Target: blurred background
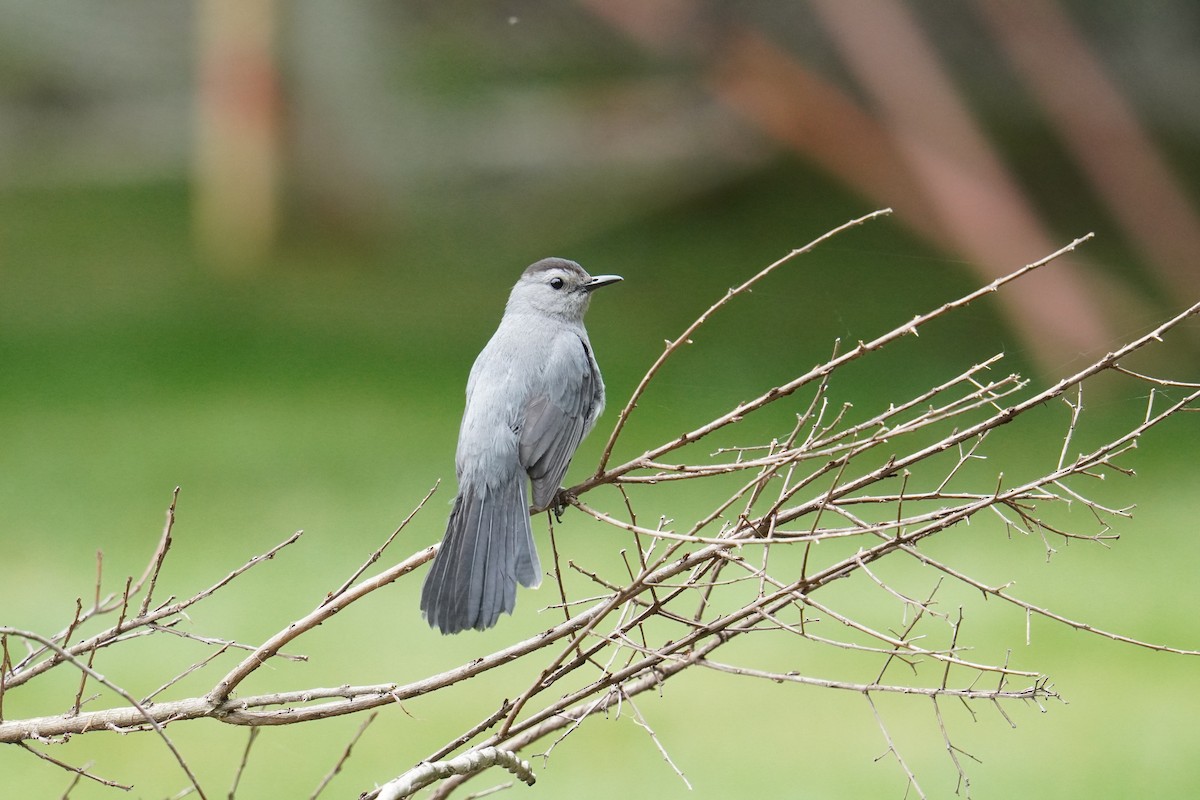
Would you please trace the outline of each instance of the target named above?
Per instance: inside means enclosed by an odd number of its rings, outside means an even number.
[[[0,0],[0,620],[49,634],[94,592],[100,550],[105,591],[116,590],[150,558],[173,487],[182,486],[174,548],[162,581],[187,596],[300,528],[303,540],[195,612],[194,632],[259,642],[341,583],[439,479],[439,492],[395,546],[394,559],[439,539],[453,489],[453,449],[467,370],[497,322],[508,290],[525,264],[555,254],[627,279],[594,302],[588,323],[616,409],[663,345],[729,287],[845,220],[887,206],[894,215],[844,235],[791,265],[708,327],[682,368],[663,373],[616,457],[631,456],[826,358],[836,340],[867,339],[1090,232],[1097,238],[1069,258],[922,333],[921,349],[835,386],[836,399],[882,406],[1004,350],[1008,369],[1048,381],[1069,373],[1200,299],[1200,6],[1189,0],[999,0],[517,1],[495,3],[275,0]],[[586,725],[538,772],[545,797],[903,796],[904,780],[862,698],[709,676],[683,677],[641,708],[696,789],[689,793],[638,726],[624,719]],[[1023,666],[1048,671],[1069,703],[1013,715],[1017,731],[996,713],[957,720],[975,797],[1200,796],[1199,661],[1135,650],[1043,624],[1025,646],[1025,620],[1014,612],[980,624],[981,640],[1012,643]],[[1141,508],[1114,549],[1072,548],[1046,565],[1038,547],[1023,550],[1018,587],[1030,601],[1137,637],[1197,648],[1195,422],[1188,417],[1148,436],[1131,464],[1140,476],[1110,490]],[[380,592],[303,643],[313,662],[281,665],[245,691],[416,679],[542,629],[548,595],[527,593],[497,631],[445,640],[426,630],[416,610],[419,579]],[[456,697],[386,709],[330,792],[348,797],[403,770],[522,689],[524,674],[492,673]],[[308,796],[359,721],[265,732],[243,781],[244,797]],[[172,797],[187,784],[155,737],[99,734],[49,749],[57,757],[135,785],[137,797]],[[895,734],[931,796],[950,796],[958,782],[929,707],[916,701],[888,703]],[[210,792],[224,792],[240,757],[245,732],[205,723],[170,728]],[[71,776],[15,748],[4,749],[0,769],[11,796],[60,797]],[[180,655],[134,646],[97,667],[138,694],[155,688]],[[1193,323],[1140,363],[1195,381],[1200,329]],[[1139,417],[1147,388],[1122,382],[1087,402],[1099,428]],[[6,718],[62,712],[74,697],[71,681],[5,698]],[[1048,441],[1056,456],[1064,413],[1007,430],[1012,460]],[[568,517],[561,532],[578,554],[615,548],[610,535]],[[611,413],[576,458],[575,478],[594,465]],[[830,679],[817,650],[797,659],[796,670]],[[997,529],[980,551],[1001,558],[1011,545]],[[99,797],[115,790],[81,784],[71,797]]]

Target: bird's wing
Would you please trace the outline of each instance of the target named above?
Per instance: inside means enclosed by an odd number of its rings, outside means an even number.
[[[575,334],[555,346],[545,374],[557,378],[532,394],[524,410],[519,436],[520,463],[527,471],[532,482],[532,501],[535,508],[541,509],[549,506],[558,490],[573,455],[584,435],[595,410],[598,380],[595,362],[586,343]]]

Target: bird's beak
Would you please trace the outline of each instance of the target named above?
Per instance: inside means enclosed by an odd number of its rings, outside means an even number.
[[[590,292],[598,288],[622,281],[623,277],[616,275],[600,275],[591,277],[589,281],[583,285],[584,291]]]

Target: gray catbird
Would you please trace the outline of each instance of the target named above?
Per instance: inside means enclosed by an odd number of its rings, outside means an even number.
[[[542,572],[532,536],[527,480],[532,482],[532,508],[538,511],[552,506],[575,449],[594,424],[604,405],[604,385],[582,321],[593,290],[623,279],[614,275],[591,276],[574,261],[549,257],[527,267],[512,290],[500,326],[476,360],[470,374],[456,454],[456,469],[459,488],[441,546],[423,586],[420,607],[429,624],[447,634],[472,628],[482,630],[495,625],[501,612],[513,612],[517,586],[537,587]]]

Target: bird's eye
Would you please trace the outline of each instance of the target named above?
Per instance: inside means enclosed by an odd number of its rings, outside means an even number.
[[[556,290],[560,290],[564,285],[564,279],[557,277],[550,280],[549,284],[552,288]]]

